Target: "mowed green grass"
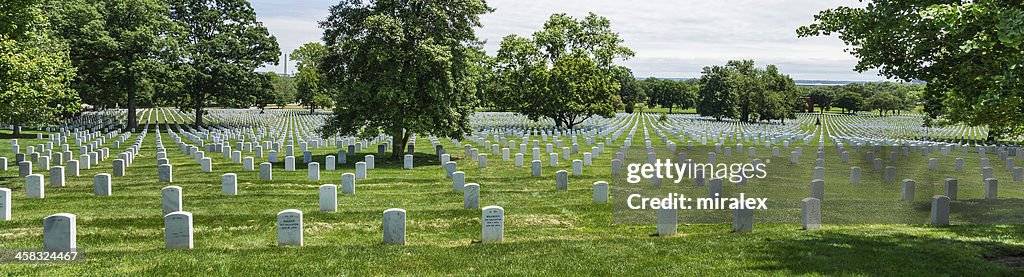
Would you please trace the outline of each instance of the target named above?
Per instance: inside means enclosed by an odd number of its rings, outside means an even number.
[[[276,164],[273,182],[258,181],[258,172],[244,172],[220,153],[207,153],[214,161],[214,173],[201,173],[198,164],[179,151],[166,131],[162,137],[175,171],[173,184],[156,182],[155,135],[152,130],[126,177],[114,177],[112,197],[93,197],[92,179],[95,174],[111,172],[111,159],[68,179],[67,188],[47,187],[46,199],[27,199],[16,166],[0,174],[0,186],[13,190],[13,221],[0,222],[0,249],[42,248],[42,218],[55,213],[72,213],[78,216],[78,248],[85,250],[86,263],[57,265],[0,265],[0,275],[70,276],[75,275],[347,275],[781,275],[1019,275],[1023,272],[989,261],[991,256],[1007,259],[1024,254],[1022,225],[969,225],[935,228],[924,225],[825,225],[821,231],[800,231],[799,220],[788,224],[757,224],[753,233],[733,234],[729,224],[681,225],[677,237],[651,237],[655,226],[612,224],[611,204],[592,204],[592,182],[610,180],[610,160],[625,134],[584,170],[584,177],[570,176],[569,191],[555,191],[554,174],[557,169],[571,170],[569,161],[560,161],[559,168],[544,167],[543,177],[530,177],[529,167],[515,168],[511,162],[489,154],[489,168],[480,169],[449,141],[441,140],[469,181],[481,184],[481,206],[496,205],[506,208],[505,242],[480,245],[480,210],[462,208],[462,193],[452,191],[451,180],[445,178],[426,137],[420,137],[415,170],[402,170],[400,161],[377,160],[377,168],[368,171],[369,179],[357,181],[356,195],[338,195],[339,213],[318,212],[318,185],[339,182],[341,173],[354,171],[354,163],[370,152],[359,153],[336,171],[321,170],[322,181],[307,181],[304,164],[293,172],[283,171],[283,164]],[[184,188],[184,209],[194,214],[195,250],[164,250],[160,189],[171,184]],[[276,213],[289,208],[304,211],[305,247],[276,247]],[[381,213],[390,207],[408,210],[407,246],[382,245]],[[802,169],[769,170],[779,185],[806,188],[809,182],[815,147],[805,146]],[[239,196],[221,195],[220,175],[231,172],[239,174]],[[1019,197],[1020,184],[1001,183],[1001,195]],[[846,166],[829,167],[828,179],[847,179]],[[314,150],[318,161],[337,151],[333,146]],[[0,153],[14,161],[7,140],[2,141]],[[1000,161],[992,159],[1001,180],[1007,180]],[[633,143],[642,148],[643,132],[639,127]],[[22,148],[42,142],[34,139],[20,139]],[[759,157],[769,157],[771,152],[759,147]],[[839,165],[837,156],[830,156],[829,165]],[[658,139],[653,139],[655,147],[665,147]],[[707,153],[691,153],[690,157],[701,157]],[[112,157],[122,151],[111,149]]]

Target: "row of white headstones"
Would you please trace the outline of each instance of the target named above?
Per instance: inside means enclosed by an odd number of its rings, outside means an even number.
[[[168,248],[193,248],[192,214],[181,209],[181,187],[169,186],[162,190],[162,204],[165,215],[165,241]],[[44,248],[48,251],[67,251],[77,248],[75,215],[66,213],[51,215],[44,219]],[[279,245],[302,245],[302,211],[289,209],[278,213]],[[504,240],[504,209],[497,206],[490,206],[482,208],[482,242],[497,242]],[[387,209],[384,214],[384,242],[392,244],[405,244],[405,211],[401,209]],[[464,208],[479,208],[479,184],[464,184],[464,173],[460,171],[452,173],[454,188],[464,191]],[[337,187],[331,183],[320,187],[320,202],[322,211],[337,211]],[[26,179],[29,198],[44,198],[43,175],[31,174]],[[162,143],[158,141],[158,151],[157,158],[163,161],[159,166],[160,182],[172,182],[171,166],[162,147]],[[110,174],[97,174],[95,180],[96,196],[110,196]],[[231,172],[222,177],[224,194],[237,194],[237,176]],[[0,190],[0,198],[5,211],[1,219],[10,221],[10,189]],[[558,189],[567,189],[567,172],[561,170],[556,173]],[[607,182],[597,182],[595,188],[602,187],[603,195],[599,201],[597,191],[595,189],[595,201],[607,202]],[[312,161],[310,169],[310,179],[319,179],[319,164]],[[372,155],[367,155],[367,162],[356,163],[358,168],[361,163],[365,179],[366,163],[373,164]],[[486,154],[481,154],[479,167],[486,167]],[[411,169],[411,155],[406,155],[406,168]],[[535,172],[538,172],[540,161],[534,160]],[[454,162],[449,162],[445,168],[454,170]],[[353,179],[350,172],[342,175]],[[521,161],[522,154],[518,153],[517,160]],[[354,179],[351,189],[354,194]],[[450,155],[444,153],[442,159]],[[557,162],[557,155],[553,160]]]
[[[192,248],[192,214],[181,210],[180,187],[171,186],[164,189],[165,229],[165,236],[168,248]],[[44,219],[44,241],[48,249],[62,249],[61,246],[74,246],[74,215],[66,214],[57,214]],[[278,214],[279,245],[302,245],[302,212],[297,210],[285,210]],[[503,237],[503,226],[504,212],[501,207],[489,206],[483,209],[482,237],[484,242],[502,241]],[[384,214],[384,242],[401,244],[405,242],[405,211],[401,209],[387,209]],[[804,228],[815,229],[820,225],[820,198],[809,198],[804,200]],[[336,211],[336,186],[329,184],[320,187],[321,200],[321,211]],[[933,223],[948,222],[948,196],[943,200],[939,195],[935,197],[933,207]],[[478,208],[479,184],[467,184],[462,187],[464,192],[464,205],[468,208]],[[752,229],[752,211],[736,210],[735,231],[742,231]],[[101,174],[96,177],[97,195],[109,195],[110,187],[110,174]],[[665,236],[675,232],[667,230],[669,224],[668,215],[671,211],[659,211],[658,233]],[[595,202],[607,202],[607,183],[598,181],[595,185]],[[561,169],[556,175],[556,189],[565,189],[568,173]],[[451,172],[454,168],[454,161],[445,164],[458,190],[459,179],[464,179],[462,172]],[[532,163],[534,170],[534,176],[538,174],[541,161],[535,159]],[[486,154],[477,154],[481,167],[486,167]],[[311,163],[310,179],[314,178],[314,167],[318,176],[319,164]],[[170,163],[161,166],[162,175],[170,173]],[[552,164],[557,164],[557,154],[552,153]],[[406,155],[406,168],[411,168],[409,164],[411,155]],[[42,184],[41,175],[29,179],[38,180],[37,184]],[[516,157],[517,165],[521,164],[521,152]],[[372,154],[366,158],[372,165]],[[222,178],[235,180],[226,175]],[[10,205],[5,203],[4,207],[9,209]],[[534,147],[535,154],[540,150]],[[941,207],[944,200],[945,209]],[[174,210],[175,202],[178,208]],[[169,175],[166,181],[170,182]]]
[[[167,248],[193,248],[192,214],[181,210],[181,187],[169,186],[162,190],[162,204],[165,215],[165,242]],[[61,213],[44,218],[44,248],[48,251],[68,251],[76,248],[76,219],[73,214]],[[302,211],[290,209],[278,213],[278,237],[280,245],[302,245]],[[502,241],[504,237],[504,209],[497,206],[487,206],[482,209],[482,222],[481,241],[486,243]],[[405,244],[405,209],[389,209],[384,212],[384,242],[392,244]],[[452,172],[455,167],[453,161],[449,161],[445,167],[453,181],[453,187],[464,192],[464,208],[479,208],[479,184],[464,184],[464,173],[460,171]],[[320,202],[322,211],[337,211],[337,188],[333,183],[320,186]],[[40,198],[44,197],[42,175],[30,174],[26,179],[29,197]],[[161,144],[158,140],[159,148],[157,158],[164,161],[159,165],[160,182],[173,182],[171,167]],[[96,194],[100,196],[110,195],[110,174],[96,174],[95,182]],[[237,175],[229,173],[222,177],[224,194],[237,194]],[[607,202],[608,191],[606,182],[596,182],[595,187],[595,202]],[[10,220],[10,191],[6,188],[0,195],[5,200],[2,204],[7,210],[1,219]],[[557,189],[567,189],[567,171],[561,170],[556,173]],[[309,179],[319,179],[319,163],[311,162]],[[357,163],[357,169],[362,168],[362,174],[364,179],[367,163],[373,165],[373,155],[368,155],[365,162]],[[480,154],[476,157],[480,167],[486,167],[486,154]],[[579,175],[582,161],[574,160],[574,174]],[[539,176],[540,160],[533,160],[534,174]],[[405,155],[405,168],[411,169],[411,155]],[[516,154],[517,166],[521,166],[522,153]],[[552,166],[557,166],[557,154],[552,153]],[[343,178],[354,179],[351,173],[343,174]],[[351,184],[351,193],[354,193],[354,180],[345,184]],[[442,160],[450,156],[444,154]],[[534,147],[535,154],[540,150]]]

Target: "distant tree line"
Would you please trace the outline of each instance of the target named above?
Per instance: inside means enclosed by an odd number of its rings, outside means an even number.
[[[140,106],[171,105],[195,113],[195,125],[202,126],[206,107],[213,105],[228,107],[263,107],[274,102],[275,85],[281,88],[281,83],[272,76],[255,72],[256,68],[269,64],[276,64],[280,51],[276,40],[257,18],[249,2],[244,0],[9,0],[0,5],[0,50],[5,51],[0,57],[0,67],[0,94],[7,109],[0,109],[0,121],[16,125],[15,132],[19,131],[22,124],[50,124],[58,122],[59,117],[78,112],[84,103],[100,108],[128,108],[126,127],[137,127],[136,108]]]
[[[927,82],[920,100],[928,117],[924,125],[963,124],[988,127],[989,140],[1012,138],[1019,140],[1024,133],[1024,79],[1023,52],[1024,37],[1024,5],[1019,1],[997,0],[978,0],[974,1],[873,1],[862,8],[840,7],[824,10],[815,15],[812,23],[798,28],[797,33],[801,37],[824,36],[837,36],[847,44],[847,51],[859,59],[854,69],[858,71],[876,70],[885,77],[907,81],[920,80]],[[864,98],[868,107],[872,103],[893,103],[893,97],[883,94]],[[893,111],[897,109],[873,107],[877,110]]]
[[[841,108],[843,113],[856,113],[862,111],[877,111],[879,115],[893,115],[912,110],[918,105],[925,90],[925,84],[903,84],[891,82],[869,82],[865,83],[854,83],[838,86],[801,86],[800,88],[803,94],[809,98],[814,105],[822,110],[826,110],[834,108]]]

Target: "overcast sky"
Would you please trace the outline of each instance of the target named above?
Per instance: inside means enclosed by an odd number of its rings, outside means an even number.
[[[631,67],[637,77],[663,77],[686,78],[698,77],[702,68],[707,65],[722,64],[731,59],[753,59],[760,65],[774,64],[795,79],[814,80],[881,80],[875,72],[858,73],[852,70],[857,60],[843,50],[846,46],[836,37],[797,38],[795,32],[798,27],[811,23],[817,11],[838,6],[863,6],[857,0],[721,0],[685,1],[654,0],[638,1],[607,0],[492,0],[487,3],[497,10],[482,17],[484,27],[477,30],[477,35],[487,42],[485,48],[491,56],[496,51],[501,38],[509,34],[528,36],[540,28],[552,13],[565,13],[577,17],[583,17],[589,12],[594,12],[611,20],[613,30],[619,32],[626,45],[637,53],[635,57],[619,63]],[[257,16],[277,38],[283,52],[288,53],[306,42],[320,42],[322,33],[317,23],[327,16],[329,7],[339,1],[319,0],[252,0]],[[260,70],[283,72],[284,64],[274,67],[266,67]],[[289,67],[289,72],[293,71],[293,62]]]

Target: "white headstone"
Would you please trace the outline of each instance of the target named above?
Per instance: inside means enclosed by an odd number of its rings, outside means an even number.
[[[599,181],[594,183],[593,198],[594,203],[608,203],[609,191],[608,183],[604,181]]]
[[[227,173],[222,175],[222,194],[227,195],[237,195],[237,175],[234,173]]]
[[[754,222],[754,218],[753,216],[754,210],[752,209],[739,208],[734,210],[733,232],[751,232],[753,228]]]
[[[168,214],[164,216],[165,226],[165,232],[164,236],[165,240],[165,247],[171,249],[193,249],[193,218],[191,212],[177,211]]]
[[[54,166],[49,169],[50,175],[50,185],[58,187],[64,187],[66,182],[65,173],[65,168],[62,166]]]
[[[65,252],[76,251],[77,247],[77,232],[76,215],[67,213],[59,213],[48,216],[43,219],[44,226],[43,230],[44,236],[44,251],[51,252]]]
[[[404,245],[406,241],[406,212],[404,209],[392,208],[393,209],[388,209],[383,212],[383,240],[385,244],[395,244]]]
[[[944,191],[944,195],[948,197],[952,201],[956,201],[958,196],[958,180],[955,178],[948,178],[944,180],[945,189]]]
[[[253,171],[255,170],[254,165],[255,167],[255,159],[252,157],[244,157],[242,161],[242,170],[245,171]]]
[[[542,165],[540,160],[533,160],[531,164],[531,172],[533,177],[540,177],[542,174]]]
[[[465,173],[461,171],[457,171],[452,174],[453,178],[453,190],[456,191],[462,191],[464,190],[465,182]]]
[[[312,162],[307,164],[308,166],[307,170],[308,172],[308,180],[315,181],[321,180],[320,179],[320,166],[318,162]]]
[[[915,194],[915,190],[916,182],[911,179],[904,179],[902,183],[902,201],[914,201]]]
[[[663,208],[661,209],[657,209],[656,220],[656,229],[658,236],[671,236],[677,234],[678,214],[678,210],[672,209]]]
[[[802,200],[802,221],[804,230],[816,230],[820,229],[821,221],[821,200],[811,197]]]
[[[888,183],[892,183],[896,182],[896,168],[892,166],[886,166],[885,171],[885,182]]]
[[[26,190],[26,194],[28,198],[44,198],[45,194],[44,177],[39,174],[32,174],[25,177],[26,182],[25,185]]]
[[[294,209],[290,209],[279,212],[277,216],[278,246],[302,246],[304,242],[303,239],[303,215],[302,211]]]
[[[344,173],[341,175],[342,187],[342,193],[345,194],[354,194],[355,192],[355,175],[352,173]]]
[[[285,171],[295,171],[295,157],[291,156],[286,156],[285,159]]]
[[[12,220],[11,207],[11,203],[12,193],[9,188],[0,188],[0,221],[5,221]]]
[[[949,225],[950,202],[950,198],[946,196],[942,195],[937,195],[932,197],[930,220],[931,225],[942,226]]]
[[[556,190],[567,190],[568,188],[568,172],[564,170],[559,170],[557,171],[556,172]]]
[[[810,197],[813,198],[820,200],[824,199],[825,189],[825,185],[824,181],[819,179],[814,179],[816,180],[812,180],[810,188]]]
[[[33,174],[32,167],[32,162],[30,161],[22,161],[18,163],[19,165],[19,177],[25,177],[30,175]]]
[[[463,189],[464,199],[464,208],[469,209],[475,209],[480,207],[479,204],[480,186],[474,183],[470,183],[465,185]]]
[[[715,199],[723,197],[723,180],[718,178],[713,178],[708,181],[708,198],[715,198]]]
[[[76,177],[80,175],[79,166],[79,162],[76,160],[69,160],[68,162],[67,160],[66,172],[66,176],[71,176]]]
[[[173,182],[173,172],[172,165],[170,164],[166,164],[158,166],[158,181],[162,183],[168,183]]]
[[[183,211],[182,194],[182,188],[177,186],[169,186],[161,189],[162,209],[163,215],[166,215],[170,213],[179,211]]]
[[[853,184],[858,184],[860,183],[861,175],[861,168],[859,167],[851,167],[850,170],[850,183]]]
[[[94,176],[94,196],[111,196],[112,192],[111,175],[106,173],[101,173],[103,174],[98,174]]]
[[[125,174],[126,160],[122,159],[115,159],[113,162],[113,172],[112,176],[119,177],[125,176]]]
[[[998,198],[998,183],[997,179],[993,178],[988,178],[984,180],[984,198],[987,200],[994,200]]]
[[[448,161],[443,164],[447,179],[448,178],[452,178],[454,173],[457,169],[457,165],[456,162],[452,161]]]
[[[504,208],[497,206],[487,206],[482,209],[482,243],[500,242],[503,241],[504,235]]]
[[[365,162],[357,162],[355,167],[356,171],[355,174],[356,179],[365,179],[367,178],[366,173],[367,167],[367,163]]]
[[[319,187],[319,196],[320,212],[337,212],[337,186],[332,184],[326,184]]]

